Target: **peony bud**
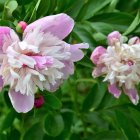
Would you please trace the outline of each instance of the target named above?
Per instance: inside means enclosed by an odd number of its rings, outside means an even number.
[[[37,94],[35,98],[34,106],[35,108],[39,108],[43,106],[44,102],[44,97],[42,95],[38,94]]]
[[[23,32],[27,26],[27,23],[23,21],[21,21],[17,24],[16,29],[16,31],[19,33],[23,33]]]

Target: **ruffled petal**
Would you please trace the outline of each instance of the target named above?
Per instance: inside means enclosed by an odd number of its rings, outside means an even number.
[[[124,91],[125,93],[129,98],[134,105],[137,105],[139,101],[139,97],[136,89],[135,88],[131,89],[124,88]]]
[[[111,94],[113,94],[114,97],[119,98],[120,94],[121,96],[121,90],[115,85],[117,84],[110,84],[109,86],[108,84],[108,89]]]
[[[100,76],[104,74],[105,72],[105,65],[103,64],[101,64],[96,67],[94,69],[92,73],[92,76],[95,78]]]
[[[63,73],[63,79],[66,79],[70,76],[68,75],[72,75],[74,72],[74,63],[70,61],[65,61],[63,62],[65,66],[66,67],[62,68],[61,72]]]
[[[0,29],[0,48],[2,48],[4,41],[4,37],[7,36],[7,33],[9,36],[10,32],[11,29],[8,27],[1,26]]]
[[[139,44],[140,42],[140,38],[136,36],[131,38],[130,38],[128,42],[129,45]]]
[[[1,75],[0,77],[0,91],[2,89],[3,85],[3,80]]]
[[[86,43],[82,43],[80,44],[71,45],[70,49],[71,55],[71,61],[75,62],[81,60],[84,56],[83,50],[82,52],[80,49],[85,49],[89,48],[89,45]]]
[[[53,34],[53,35],[58,37],[60,39],[64,39],[72,30],[74,26],[74,22],[72,18],[71,18],[67,15],[63,13],[61,14],[59,14],[45,17],[38,20],[32,23],[27,26],[24,32],[24,36],[28,33],[33,29],[36,28],[40,28],[40,30],[44,32],[44,33],[49,32]]]
[[[14,30],[8,27],[0,26],[0,53],[5,53],[8,46],[10,45],[15,41],[19,41],[19,39],[17,35]]]
[[[93,63],[96,64],[98,63],[101,56],[102,55],[106,52],[106,49],[104,48],[105,47],[100,46],[96,47],[92,53],[91,57],[90,58]]]
[[[117,31],[113,31],[113,32],[109,34],[107,38],[108,40],[108,44],[111,46],[113,46],[115,42],[121,42],[121,34]]]
[[[15,92],[14,90],[10,90],[9,92],[9,96],[12,104],[15,110],[19,113],[25,113],[29,111],[33,108],[34,104],[34,95],[29,96],[21,94],[20,92]]]

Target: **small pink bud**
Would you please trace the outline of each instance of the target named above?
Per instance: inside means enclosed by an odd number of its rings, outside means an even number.
[[[17,24],[16,29],[16,31],[19,33],[23,33],[23,32],[27,26],[27,23],[23,21],[21,21]]]
[[[128,44],[130,45],[139,44],[140,42],[140,38],[136,36],[137,37],[131,37],[133,38],[129,39]]]
[[[117,31],[113,31],[113,32],[109,34],[107,38],[108,39],[108,43],[111,47],[112,45],[113,47],[114,43],[122,41],[121,40],[121,34]]]
[[[35,108],[39,108],[43,106],[44,102],[44,97],[42,95],[38,94],[37,94],[35,98],[34,106]]]
[[[100,46],[99,46],[97,47],[96,47],[92,53],[91,58],[90,56],[91,61],[95,64],[98,64],[98,62],[102,54],[103,54],[107,51],[106,50],[104,47]]]

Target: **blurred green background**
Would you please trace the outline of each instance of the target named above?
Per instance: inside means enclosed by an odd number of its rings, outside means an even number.
[[[107,90],[107,84],[102,82],[103,79],[93,79],[91,75],[93,69],[93,65],[89,59],[92,52],[96,46],[100,45],[107,46],[106,37],[111,31],[117,30],[125,35],[129,37],[137,35],[140,36],[140,16],[139,12],[140,4],[140,0],[7,0],[0,0],[0,26],[8,26],[14,29],[18,21],[26,21],[28,24],[42,17],[49,15],[61,13],[66,13],[72,17],[75,21],[75,26],[73,32],[64,40],[67,42],[72,44],[76,43],[85,42],[89,43],[90,47],[89,50],[84,51],[86,56],[79,62],[75,64],[75,74],[65,81],[58,91],[52,94],[46,91],[40,92],[45,98],[45,104],[41,108],[33,110],[26,114],[19,114],[15,112],[10,102],[8,95],[8,88],[5,87],[0,94],[0,140],[140,140],[140,103],[135,107],[123,93],[119,99],[115,99]]]

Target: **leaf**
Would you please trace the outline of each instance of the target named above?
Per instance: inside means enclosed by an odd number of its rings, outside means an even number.
[[[92,51],[94,47],[95,48],[97,45],[97,43],[94,39],[92,33],[92,29],[88,26],[83,26],[83,24],[76,24],[75,28],[74,28],[72,36],[73,35],[77,40],[81,40],[81,42],[84,42],[89,43],[90,48]]]
[[[132,118],[136,124],[137,125],[140,127],[140,112],[138,110],[131,107],[129,107],[130,114]]]
[[[62,104],[60,100],[54,95],[52,93],[50,94],[46,93],[48,94],[45,94],[45,98],[46,104],[50,106],[54,109],[60,109],[62,106]]]
[[[94,22],[107,23],[113,30],[111,31],[116,30],[121,32],[125,32],[126,31],[133,20],[135,18],[131,15],[126,13],[118,12],[114,12],[116,13],[107,13],[99,14],[95,16],[90,20]],[[105,26],[100,27],[102,28]]]
[[[123,34],[123,35],[127,35],[134,31],[138,26],[140,23],[140,12],[138,12],[135,18],[129,27]]]
[[[94,84],[93,88],[91,90],[88,94],[83,103],[82,110],[85,111],[85,112],[90,110],[90,109],[94,110],[95,109],[99,106],[105,94],[106,90],[106,84],[102,82],[103,83],[98,84],[100,83],[96,84]]]
[[[59,114],[53,114],[51,113],[46,116],[44,126],[47,134],[54,137],[58,136],[63,130],[64,128],[64,122],[62,116]]]
[[[41,124],[39,123],[34,124],[31,128],[28,129],[28,130],[25,134],[23,138],[23,140],[32,140],[30,139],[37,140],[42,140],[43,139],[43,135],[44,135],[43,131],[41,127]]]
[[[2,126],[2,130],[6,130],[7,129],[10,127],[12,126],[10,125],[12,125],[14,120],[16,116],[16,112],[12,110],[7,114],[6,118],[5,118]]]
[[[82,20],[80,19],[84,20],[88,19],[92,17],[99,11],[103,8],[112,1],[110,0],[97,0],[99,1],[95,0],[88,0],[84,6],[81,10],[79,15],[78,16],[78,21],[79,19]]]
[[[18,4],[16,0],[10,0],[12,1],[8,1],[6,4],[6,6],[5,6],[9,13],[9,15],[13,13],[13,11],[17,8]]]
[[[123,132],[124,136],[126,136],[128,140],[138,140],[139,139],[138,134],[136,130],[136,129],[131,121],[128,117],[127,115],[126,115],[122,112],[118,110],[115,111],[116,115],[116,119],[120,127],[122,132]]]
[[[41,0],[41,1],[37,10],[37,18],[38,18],[45,15],[48,11],[49,10],[50,2],[51,4],[50,0]]]
[[[3,140],[7,140],[7,138],[6,134],[0,133],[0,139]]]
[[[73,1],[73,3],[70,7],[69,6],[65,12],[66,13],[76,20],[76,18],[78,15],[85,2],[85,0],[77,0]]]
[[[28,23],[30,23],[36,19],[36,13],[41,2],[41,0],[38,0],[33,10],[29,20]]]
[[[94,138],[94,140],[114,140],[115,137],[115,140],[124,140],[124,138],[121,134],[120,132],[114,131],[105,131],[97,133],[93,136]]]
[[[20,138],[20,132],[16,129],[12,129],[8,138],[8,139],[13,140],[19,140]]]

